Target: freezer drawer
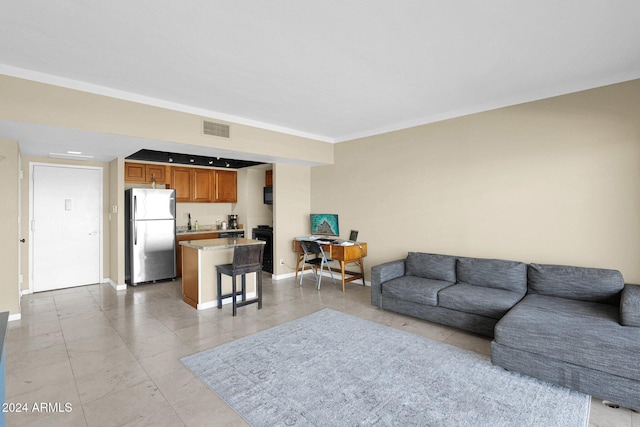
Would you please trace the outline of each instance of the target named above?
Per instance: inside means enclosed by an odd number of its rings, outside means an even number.
[[[130,231],[130,247],[131,259],[130,284],[134,285],[138,283],[172,278],[176,278],[175,237],[175,220],[149,220],[147,221],[132,221]]]

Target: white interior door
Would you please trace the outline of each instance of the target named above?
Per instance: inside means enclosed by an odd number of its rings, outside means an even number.
[[[34,164],[31,169],[32,189],[31,241],[32,245],[31,282],[35,292],[99,283],[101,274],[102,182],[102,169],[56,165],[41,165]]]

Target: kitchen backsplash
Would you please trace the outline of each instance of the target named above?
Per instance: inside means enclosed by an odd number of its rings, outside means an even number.
[[[192,224],[197,220],[200,225],[209,225],[216,224],[216,220],[228,221],[228,215],[233,213],[231,203],[176,203],[176,226],[186,226],[188,222],[188,215],[190,212]],[[239,218],[241,224],[243,219],[244,218]]]

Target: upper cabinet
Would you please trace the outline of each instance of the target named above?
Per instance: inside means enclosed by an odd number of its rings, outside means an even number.
[[[273,185],[273,171],[271,170],[267,170],[265,174],[265,186],[268,187],[272,187]]]
[[[168,166],[162,165],[147,164],[145,170],[145,177],[147,182],[153,183],[154,181],[158,184],[162,184],[162,185],[166,184],[167,180],[166,171]]]
[[[193,195],[192,202],[213,202],[214,186],[214,179],[213,175],[215,171],[207,169],[192,169],[193,191]]]
[[[152,183],[155,178],[156,183],[176,190],[176,202],[198,202],[209,203],[213,202],[226,203],[237,203],[237,170],[224,170],[155,164],[125,162],[125,182],[132,183]]]
[[[234,170],[213,170],[214,174],[215,189],[214,190],[214,202],[224,202],[237,203],[237,172]]]
[[[170,167],[171,172],[171,176],[169,184],[169,188],[176,190],[176,202],[192,202],[193,200],[192,168],[186,167]]]
[[[167,181],[167,166],[160,164],[150,164],[125,162],[125,182],[134,183],[151,183],[156,182],[156,184],[165,185]]]

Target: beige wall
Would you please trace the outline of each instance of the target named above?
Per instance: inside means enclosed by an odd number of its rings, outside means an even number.
[[[120,158],[112,160],[109,164],[109,188],[104,190],[104,193],[108,193],[109,203],[106,209],[109,214],[105,217],[108,219],[109,241],[110,242],[108,250],[109,256],[109,268],[104,275],[111,281],[112,285],[125,287],[124,238],[124,159]],[[115,205],[117,212],[112,212]]]
[[[492,111],[335,145],[335,165],[311,168],[311,212],[334,212],[339,214],[343,239],[352,227],[360,230],[359,240],[368,242],[369,254],[365,264],[368,276],[372,265],[406,256],[407,251],[418,251],[619,269],[628,282],[640,283],[640,112],[640,80]]]
[[[274,197],[274,275],[285,275],[294,271],[296,261],[296,257],[292,250],[292,239],[298,236],[308,235],[309,231],[310,196],[310,167],[281,164],[275,164],[273,169]],[[285,259],[285,265],[279,265],[279,259]]]
[[[268,164],[245,168],[238,170],[238,203],[234,205],[233,213],[239,215],[240,224],[244,224],[246,231],[245,237],[251,238],[252,229],[262,224],[273,225],[273,206],[263,204],[263,189],[265,185],[265,173],[267,169],[272,169],[272,165]]]
[[[0,75],[0,118],[70,128],[188,144],[264,155],[285,160],[330,164],[333,160],[333,145],[328,143],[238,124],[231,124],[231,139],[206,136],[202,134],[202,116],[180,112],[88,93],[12,77]]]
[[[19,168],[19,150],[17,141],[0,139],[0,193],[3,199],[3,206],[0,210],[0,233],[2,240],[0,247],[0,312],[9,311],[10,315],[16,315],[20,314],[19,299],[19,265],[18,255],[20,246],[26,246],[19,243],[19,212],[18,208]]]

